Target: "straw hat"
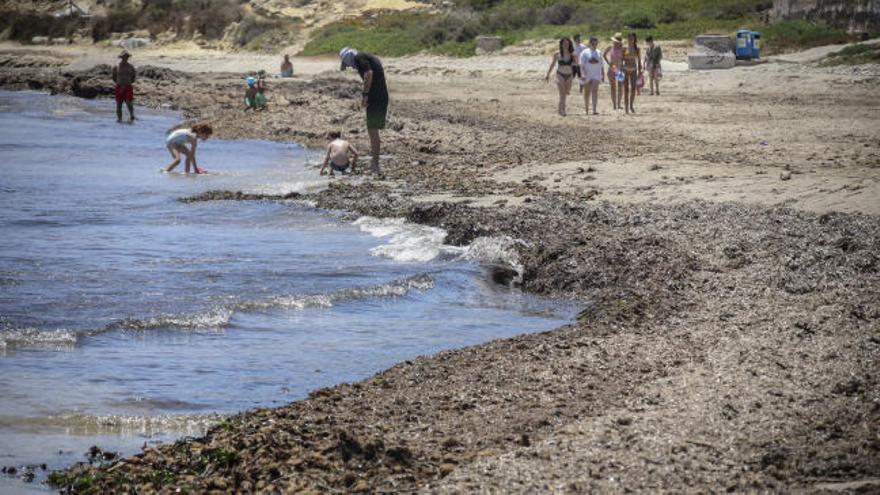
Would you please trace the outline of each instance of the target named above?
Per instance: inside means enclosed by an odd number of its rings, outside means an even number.
[[[129,52],[126,50],[124,48],[118,56],[118,58],[120,58],[125,59],[130,57],[131,56]]]
[[[619,43],[623,43],[622,33],[621,32],[617,32],[611,37],[611,41],[614,42]]]

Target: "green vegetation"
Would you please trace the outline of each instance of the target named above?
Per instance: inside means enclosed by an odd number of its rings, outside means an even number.
[[[198,462],[200,470],[210,465],[211,465],[221,468],[227,468],[233,464],[237,457],[236,452],[221,448],[205,451],[200,457]]]
[[[766,45],[770,46],[774,52],[788,51],[798,48],[848,42],[848,37],[845,29],[830,27],[823,23],[813,23],[806,21],[785,21],[773,24],[763,29],[762,34]]]
[[[10,11],[0,11],[0,39],[5,39],[28,43],[36,36],[47,36],[53,38],[70,38],[76,30],[87,26],[87,20],[80,18],[57,18],[51,15],[23,14]]]
[[[345,46],[357,46],[359,50],[390,56],[399,56],[417,52],[426,47],[421,41],[422,31],[422,24],[430,21],[431,17],[424,15],[403,14],[392,16],[384,16],[371,23],[361,20],[349,20],[329,25],[315,35],[302,52],[303,55],[313,55],[331,53],[336,53]]]
[[[830,54],[821,64],[822,66],[854,65],[870,63],[880,63],[880,43],[863,44],[851,45]]]
[[[558,38],[564,36],[597,34],[603,41],[615,32],[637,31],[642,39],[649,34],[659,39],[687,39],[702,33],[732,33],[743,26],[762,31],[765,52],[778,52],[794,48],[839,42],[846,39],[846,31],[817,23],[800,21],[766,25],[764,13],[773,5],[771,0],[457,0],[453,9],[436,15],[395,14],[368,21],[348,20],[326,26],[306,45],[303,55],[334,53],[344,46],[353,46],[365,51],[382,55],[397,56],[425,51],[454,56],[467,56],[473,54],[474,40],[477,35],[498,35],[507,45],[530,39]]]
[[[96,480],[94,476],[90,475],[75,476],[63,471],[55,471],[48,475],[47,481],[50,486],[57,488],[64,492],[71,493],[76,493],[86,495],[90,495],[99,493],[99,488],[95,485]]]
[[[228,34],[227,40],[236,46],[256,50],[268,49],[273,50],[290,43],[298,33],[300,28],[298,21],[269,19],[247,12],[242,5],[244,0],[143,0],[139,2],[128,0],[110,0],[105,3],[106,15],[88,18],[76,17],[56,17],[52,15],[23,14],[13,11],[0,12],[0,32],[4,38],[28,43],[35,36],[70,37],[79,29],[95,41],[107,40],[113,34],[145,29],[153,36],[170,31],[180,38],[187,39],[197,35],[208,40],[219,40]]]

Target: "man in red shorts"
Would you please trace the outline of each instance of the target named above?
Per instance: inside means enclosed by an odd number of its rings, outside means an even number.
[[[136,71],[133,65],[128,62],[130,55],[125,49],[119,56],[121,62],[112,69],[112,78],[115,83],[114,91],[116,103],[117,122],[122,122],[122,103],[125,102],[129,111],[130,119],[133,122],[135,118],[133,110],[133,84],[136,78]]]

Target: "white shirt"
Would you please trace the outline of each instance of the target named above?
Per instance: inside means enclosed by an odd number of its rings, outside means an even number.
[[[580,43],[576,43],[575,46],[575,54],[577,58],[577,60],[580,60],[580,56],[583,51],[588,48],[586,44]]]
[[[166,144],[171,145],[183,145],[188,142],[193,143],[198,137],[189,129],[178,129],[173,132],[168,136],[166,140]]]
[[[601,80],[602,78],[604,67],[604,61],[602,55],[599,50],[588,47],[581,54],[579,60],[581,71],[581,75],[584,82],[592,80]],[[596,59],[595,63],[590,62],[591,59]]]

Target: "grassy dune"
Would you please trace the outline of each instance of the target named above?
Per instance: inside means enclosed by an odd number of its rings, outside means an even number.
[[[506,45],[530,39],[558,38],[576,33],[597,35],[605,38],[618,31],[637,30],[642,38],[650,34],[659,39],[686,39],[701,33],[732,33],[743,26],[763,32],[764,50],[770,53],[848,40],[845,30],[807,21],[792,21],[768,25],[765,12],[773,5],[769,0],[571,0],[556,1],[535,0],[461,0],[450,10],[434,15],[397,14],[370,20],[347,20],[329,25],[316,33],[304,49],[303,54],[312,55],[337,52],[341,46],[356,46],[363,50],[383,55],[396,56],[425,51],[456,56],[473,55],[475,37],[479,35],[500,35]]]

